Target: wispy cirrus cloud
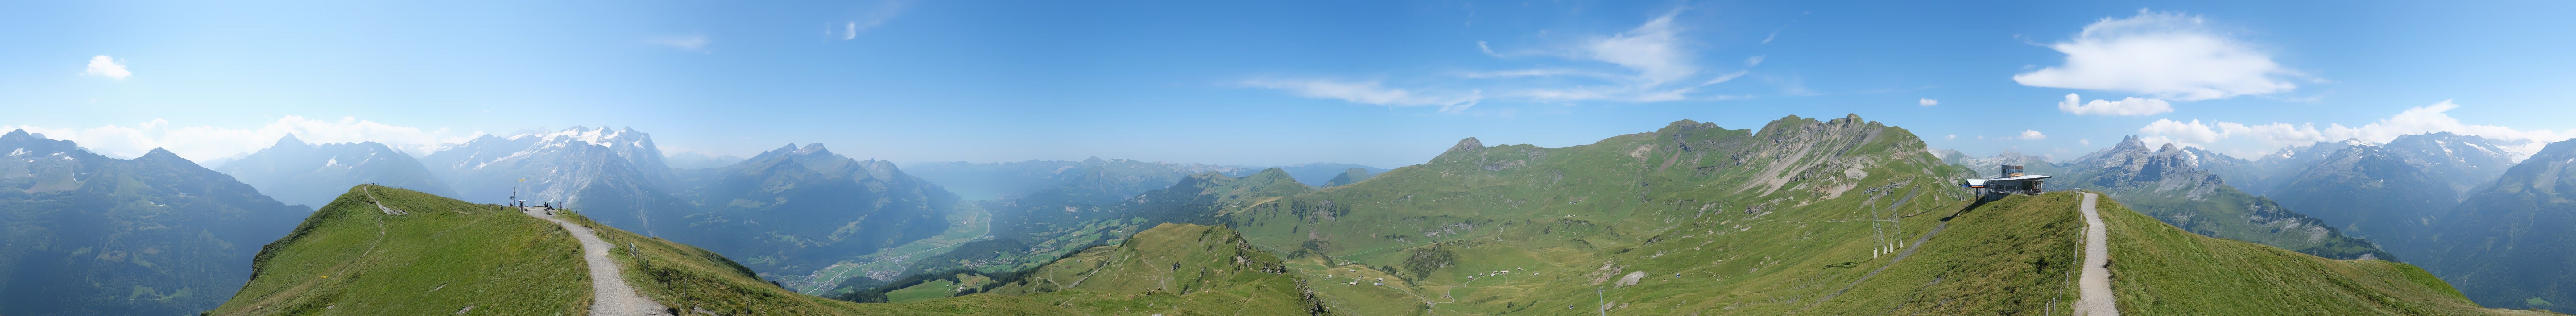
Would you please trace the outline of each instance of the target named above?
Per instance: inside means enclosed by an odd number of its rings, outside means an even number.
[[[826,37],[835,38],[839,40],[854,40],[860,33],[882,25],[892,20],[903,13],[910,4],[910,1],[900,0],[886,0],[875,2],[859,12],[857,18],[850,20],[825,23],[825,29],[823,33]]]
[[[1638,25],[1617,32],[1587,36],[1520,49],[1498,50],[1493,42],[1475,41],[1477,51],[1487,56],[1507,60],[1531,60],[1536,63],[1566,65],[1509,69],[1450,72],[1447,79],[1472,79],[1448,86],[1474,86],[1470,89],[1384,87],[1378,81],[1312,80],[1283,85],[1271,80],[1256,80],[1248,86],[1289,91],[1304,97],[1339,99],[1364,104],[1389,105],[1443,105],[1443,112],[1456,112],[1478,102],[1498,99],[1535,102],[1658,102],[1703,99],[1730,99],[1742,96],[1706,95],[1699,90],[1749,75],[1749,70],[1709,71],[1686,31],[1677,18],[1683,10],[1673,10],[1652,17]],[[1744,68],[1759,65],[1764,57],[1754,56],[1744,59]],[[1344,93],[1318,93],[1322,90],[1339,91]],[[1395,102],[1390,100],[1415,100],[1410,102]]]
[[[1482,92],[1477,90],[1457,91],[1388,88],[1375,81],[1341,81],[1317,79],[1258,79],[1244,82],[1245,86],[1288,91],[1301,97],[1336,99],[1353,103],[1388,106],[1437,106],[1440,112],[1455,113],[1473,106],[1483,99]]]
[[[707,52],[706,47],[712,42],[709,38],[702,34],[690,34],[686,35],[681,35],[647,38],[646,43],[696,52]]]

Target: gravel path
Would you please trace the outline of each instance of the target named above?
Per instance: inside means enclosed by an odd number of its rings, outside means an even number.
[[[2080,208],[2086,225],[2084,254],[2080,261],[2084,264],[2081,274],[2079,299],[2074,309],[2074,315],[2117,316],[2119,313],[2110,288],[2110,275],[2107,267],[2109,258],[2106,241],[2107,231],[2096,209],[2097,194],[2086,192]]]
[[[521,210],[524,214],[552,221],[572,233],[581,242],[594,293],[594,301],[588,316],[672,316],[665,306],[639,295],[622,277],[620,267],[608,257],[609,249],[616,247],[597,237],[592,229],[561,219],[545,215],[545,209],[532,207]]]

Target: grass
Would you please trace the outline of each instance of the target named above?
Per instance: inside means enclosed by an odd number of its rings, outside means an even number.
[[[2181,230],[2131,210],[2117,202],[2105,201],[2099,208],[2109,229],[2114,289],[2125,315],[2456,315],[2547,314],[2539,312],[2485,309],[2465,299],[2459,292],[2412,265],[2379,260],[2334,260],[2252,243],[2206,237]]]
[[[803,293],[816,294],[827,292],[843,280],[850,278],[875,277],[881,275],[901,276],[904,271],[916,261],[936,255],[968,242],[979,240],[989,233],[992,218],[989,212],[983,210],[980,203],[960,202],[948,216],[951,223],[947,230],[936,236],[885,249],[850,260],[846,260],[816,271],[810,275],[793,278],[782,278],[781,281]]]
[[[263,248],[254,263],[255,277],[227,302],[209,313],[215,315],[417,315],[426,312],[453,313],[472,305],[471,315],[583,315],[591,294],[576,240],[553,224],[486,204],[473,204],[402,189],[359,186],[314,213],[286,237]],[[371,205],[362,190],[369,190],[387,205],[406,211],[412,215],[386,215]]]
[[[1162,224],[1138,233],[1121,245],[1094,247],[1040,268],[985,295],[1020,295],[1032,301],[1053,302],[1070,310],[1083,313],[1197,315],[1307,315],[1309,303],[1300,299],[1300,285],[1273,254],[1249,248],[1233,230],[1215,226],[1179,224]]]

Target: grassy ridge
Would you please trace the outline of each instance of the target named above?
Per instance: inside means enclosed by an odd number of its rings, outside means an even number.
[[[254,264],[257,274],[240,293],[210,315],[581,315],[587,312],[591,291],[579,243],[556,224],[496,205],[475,204],[399,189],[361,185],[307,219],[289,235],[265,247]],[[572,211],[557,213],[594,230],[606,241],[622,246],[610,252],[630,284],[645,296],[684,313],[700,311],[725,315],[1067,315],[1081,312],[1182,307],[1173,314],[1229,308],[1287,306],[1276,302],[1298,302],[1293,280],[1275,273],[1245,273],[1250,265],[1221,262],[1269,262],[1258,267],[1275,270],[1278,262],[1264,253],[1244,251],[1230,231],[1202,226],[1176,228],[1147,233],[1148,241],[1126,246],[1124,255],[1168,263],[1171,256],[1189,257],[1195,282],[1178,286],[1179,292],[1123,287],[1044,293],[1014,292],[1028,296],[983,294],[900,303],[852,303],[799,294],[758,278],[752,270],[711,251],[611,228]],[[1099,284],[1139,284],[1141,278],[1166,281],[1179,274],[1102,276]],[[406,214],[390,215],[368,202],[368,193]]]
[[[1108,313],[1191,315],[1200,314],[1258,315],[1308,315],[1313,304],[1300,298],[1302,287],[1273,254],[1249,248],[1232,229],[1215,226],[1166,223],[1138,233],[1120,245],[1091,248],[1038,269],[990,292],[995,294],[1020,295],[1032,300],[1057,302],[1071,310],[1093,314]]]
[[[2553,313],[2482,308],[2464,298],[2461,293],[2415,266],[2380,260],[2335,260],[2247,242],[2206,237],[2181,230],[2107,199],[2098,207],[2109,229],[2114,292],[2125,315],[2544,315]]]
[[[576,240],[553,224],[492,205],[467,203],[403,189],[365,186],[352,189],[312,215],[286,237],[264,247],[254,263],[255,277],[227,302],[210,313],[216,315],[417,315],[425,312],[452,313],[473,306],[470,314],[581,315],[591,294]],[[371,204],[362,189],[370,191],[387,205],[411,213],[407,215],[386,215]]]
[[[682,311],[703,310],[723,315],[1061,315],[1062,310],[1015,297],[967,297],[916,303],[884,303],[862,304],[838,301],[798,293],[760,279],[750,269],[708,250],[614,229],[573,214],[576,221],[599,232],[603,239],[618,245],[633,244],[639,252],[632,253],[622,248],[611,251],[611,258],[618,261],[628,281],[647,297]],[[636,253],[640,253],[644,261],[638,264]]]

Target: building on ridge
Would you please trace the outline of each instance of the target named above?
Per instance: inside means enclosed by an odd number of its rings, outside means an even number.
[[[2005,194],[2039,194],[2045,192],[2045,181],[2052,176],[2025,173],[2023,166],[2005,165],[1999,167],[1999,172],[1995,177],[1984,179],[1965,179],[1960,186],[1972,189],[1976,195],[1998,197]]]

